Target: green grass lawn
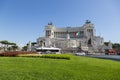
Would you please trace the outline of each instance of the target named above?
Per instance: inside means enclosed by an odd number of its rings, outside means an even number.
[[[74,59],[69,60],[61,59],[56,59],[42,58],[36,57],[38,58],[26,57],[0,57],[0,80],[120,80],[120,62],[108,60],[98,59],[94,58],[90,58],[82,56],[82,57],[80,56],[76,57],[76,56],[72,58]]]

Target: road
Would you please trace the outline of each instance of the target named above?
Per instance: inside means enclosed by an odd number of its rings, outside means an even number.
[[[120,55],[87,55],[85,56],[96,58],[104,59],[108,59],[113,60],[120,61]]]

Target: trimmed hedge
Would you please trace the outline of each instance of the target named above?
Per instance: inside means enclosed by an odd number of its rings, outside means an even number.
[[[72,59],[73,55],[67,54],[20,54],[17,56],[22,57],[36,57],[45,58],[58,59],[64,59],[68,60]]]
[[[41,54],[19,54],[16,56],[21,57],[41,57],[43,55]]]
[[[59,59],[65,59],[70,60],[71,59],[71,55],[65,54],[47,54],[40,57],[42,58],[46,58]]]

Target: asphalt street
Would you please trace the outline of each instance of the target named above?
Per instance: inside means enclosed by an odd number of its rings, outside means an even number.
[[[106,59],[113,60],[120,61],[120,55],[86,55],[86,56],[95,58]]]

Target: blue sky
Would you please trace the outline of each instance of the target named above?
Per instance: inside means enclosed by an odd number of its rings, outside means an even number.
[[[104,37],[104,40],[107,41],[111,40],[114,43],[120,43],[120,36],[119,38],[120,30],[120,0],[0,0],[0,40],[7,40],[12,42],[16,42],[19,45],[25,45],[27,42],[32,41],[36,41],[37,38],[41,36],[44,36],[44,26],[47,25],[48,22],[53,22],[54,25],[58,27],[75,26],[81,26],[86,22],[84,21],[88,19],[95,25],[96,33],[99,37],[100,36]]]

